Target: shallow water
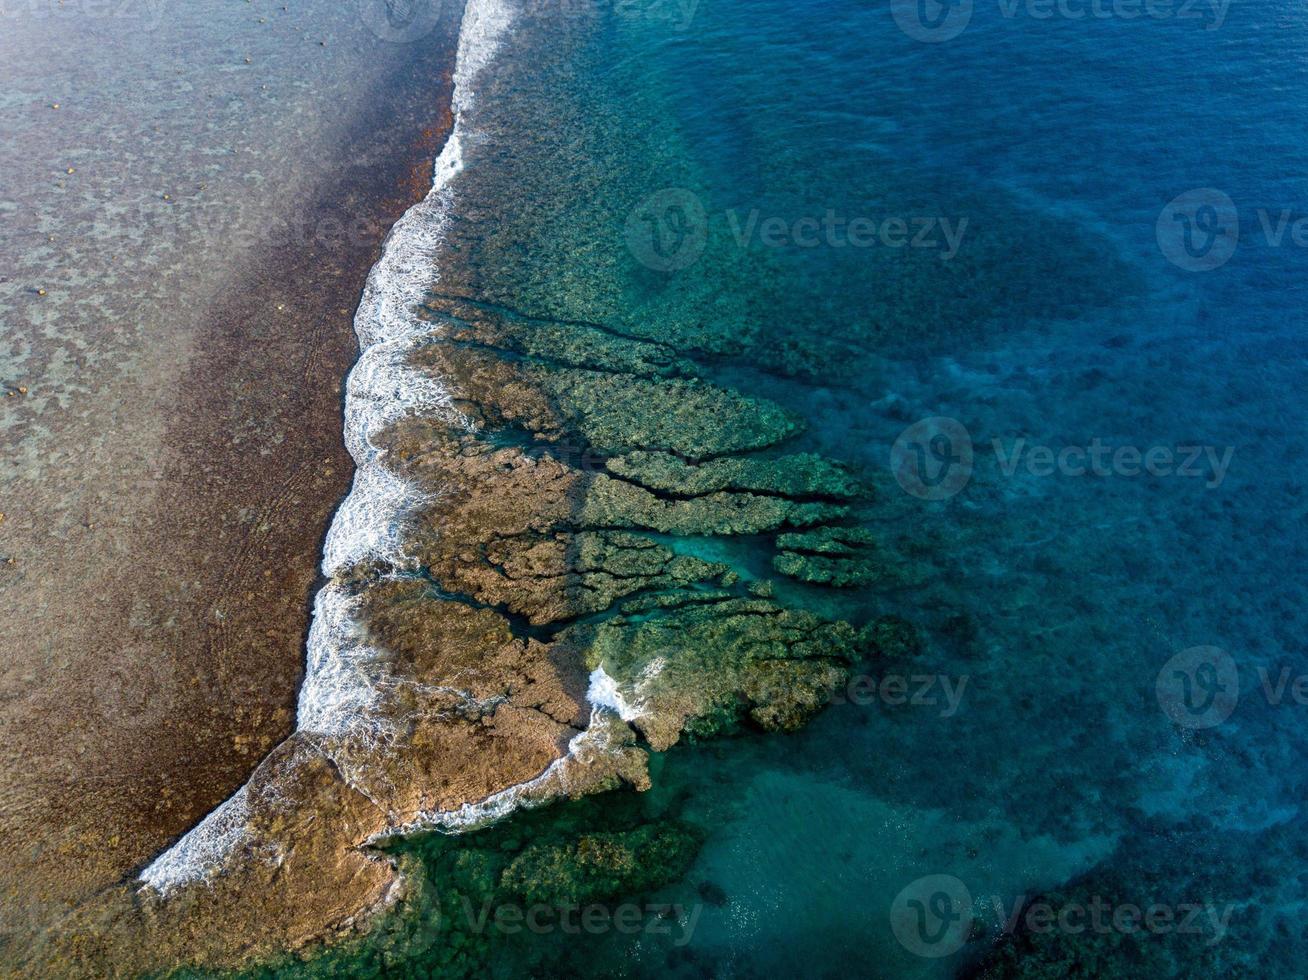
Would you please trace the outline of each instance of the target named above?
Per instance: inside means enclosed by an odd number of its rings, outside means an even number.
[[[235,790],[293,723],[310,595],[331,510],[347,488],[351,469],[340,438],[340,388],[356,351],[350,316],[386,228],[430,185],[430,164],[446,125],[456,6],[409,38],[366,16],[385,4],[97,2],[33,2],[0,5],[0,581],[1,825],[15,852],[0,873],[4,969],[75,905],[130,876]]]
[[[798,6],[767,1],[619,7],[528,5],[477,92],[477,140],[466,147],[438,288],[542,316],[607,323],[639,337],[693,337],[705,322],[721,331],[702,354],[716,379],[787,404],[810,421],[798,444],[856,464],[880,489],[861,517],[878,538],[879,580],[839,593],[779,582],[778,594],[862,624],[891,611],[920,625],[927,645],[918,658],[870,664],[867,681],[800,733],[679,746],[660,760],[648,795],[614,794],[513,819],[484,838],[489,851],[514,834],[675,818],[704,835],[692,865],[655,897],[683,910],[676,935],[496,936],[497,970],[534,965],[584,974],[944,976],[979,968],[1000,976],[1055,968],[1151,975],[1292,974],[1301,956],[1303,719],[1291,685],[1302,672],[1304,529],[1296,462],[1304,454],[1300,292],[1305,260],[1288,224],[1303,215],[1303,13],[1277,3],[1159,10],[1149,18],[975,2],[962,33],[924,43],[915,8],[837,1]],[[770,575],[770,548],[754,539],[683,540],[679,549],[731,562],[746,578]],[[1175,926],[1069,927],[1097,899],[1111,909],[1165,907]],[[415,973],[449,961],[440,934],[386,952]],[[1048,931],[1013,924],[1011,910],[1036,901],[1069,920]],[[408,845],[445,881],[450,841],[434,837]],[[972,453],[970,479],[936,463]]]

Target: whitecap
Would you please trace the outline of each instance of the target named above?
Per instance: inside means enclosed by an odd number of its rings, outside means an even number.
[[[425,500],[420,491],[383,467],[373,437],[393,422],[411,413],[454,413],[439,383],[406,367],[407,354],[440,327],[418,316],[415,309],[438,276],[437,263],[453,201],[451,186],[463,168],[468,110],[474,105],[476,80],[490,64],[512,17],[505,0],[468,0],[460,27],[453,93],[454,127],[433,168],[433,186],[425,199],[408,210],[387,235],[379,261],[370,272],[353,325],[362,351],[348,379],[345,407],[345,443],[357,466],[351,491],[335,515],[324,547],[323,570],[330,577],[370,557],[403,568],[413,563],[403,550],[403,520],[410,509]],[[382,652],[364,642],[354,616],[354,604],[341,585],[329,582],[317,595],[307,644],[306,676],[298,699],[297,733],[380,745],[389,734],[382,699],[386,684],[399,682],[385,672]],[[144,869],[140,882],[164,895],[188,882],[207,880],[247,841],[250,807],[248,783]]]

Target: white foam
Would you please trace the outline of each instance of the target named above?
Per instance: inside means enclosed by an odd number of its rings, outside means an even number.
[[[194,879],[211,874],[220,869],[225,859],[247,836],[246,826],[249,817],[248,786],[242,786],[236,793],[208,815],[194,828],[151,864],[141,875],[141,882],[163,894]]]
[[[590,674],[587,698],[591,704],[606,707],[614,711],[624,721],[630,722],[639,719],[642,713],[638,705],[633,705],[619,687],[618,682],[600,666]]]
[[[586,767],[598,756],[609,754],[613,747],[611,719],[607,705],[593,704],[587,728],[569,740],[567,752],[534,778],[493,794],[480,801],[464,804],[455,809],[425,812],[399,827],[374,836],[367,842],[371,844],[393,837],[433,830],[449,834],[465,833],[486,827],[521,809],[541,805],[555,798],[582,788],[573,770]]]
[[[364,641],[355,616],[357,600],[338,584],[330,583],[317,594],[308,642],[308,662],[297,709],[297,730],[306,734],[341,737],[371,733],[380,738],[391,730],[380,705],[384,676],[378,668],[384,663],[384,654]]]
[[[353,325],[362,351],[347,381],[344,441],[357,466],[351,491],[335,515],[324,546],[323,572],[330,577],[361,561],[376,558],[398,569],[411,569],[418,563],[404,551],[403,523],[414,506],[430,502],[428,496],[383,465],[384,452],[372,439],[399,419],[415,414],[460,419],[438,381],[407,366],[408,353],[441,328],[417,315],[416,309],[438,276],[438,261],[453,200],[452,184],[464,166],[463,147],[476,79],[491,61],[512,16],[502,0],[468,0],[460,30],[453,92],[454,126],[433,167],[433,185],[426,198],[405,213],[387,235],[379,261],[370,272]],[[389,734],[377,700],[382,679],[372,669],[382,654],[362,641],[353,616],[354,606],[339,587],[329,583],[317,597],[308,642],[306,674],[296,715],[298,729],[328,735],[372,735],[380,739]]]
[[[592,705],[601,705],[610,709],[626,722],[636,722],[649,713],[649,694],[658,678],[666,666],[666,659],[659,655],[645,665],[634,682],[624,686],[600,665],[590,674],[587,698]]]
[[[425,499],[420,492],[381,466],[375,435],[410,412],[452,412],[440,384],[404,366],[407,353],[439,328],[416,315],[415,308],[438,276],[437,263],[452,203],[452,184],[463,167],[468,111],[474,104],[477,78],[489,66],[513,16],[504,0],[468,0],[461,25],[454,79],[454,127],[433,168],[433,186],[425,199],[407,211],[387,235],[380,259],[369,275],[354,323],[362,352],[348,379],[345,409],[345,442],[357,465],[351,492],[334,517],[325,546],[323,566],[329,577],[365,558],[377,558],[405,568],[401,529],[408,510]],[[363,642],[353,614],[353,604],[340,586],[330,582],[318,593],[307,645],[306,677],[298,699],[297,732],[328,737],[349,737],[354,744],[383,741],[389,733],[381,699],[387,682],[399,682],[378,669],[382,653]],[[142,883],[162,893],[215,874],[246,838],[250,812],[248,784],[156,859],[141,875]]]

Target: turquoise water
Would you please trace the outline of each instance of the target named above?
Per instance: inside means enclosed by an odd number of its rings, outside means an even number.
[[[632,335],[688,338],[721,381],[779,400],[810,420],[801,445],[853,463],[879,490],[861,516],[877,536],[880,573],[873,585],[836,592],[779,583],[780,595],[861,623],[892,611],[920,625],[926,646],[917,656],[867,666],[867,681],[798,735],[744,737],[676,748],[658,761],[651,792],[602,797],[515,819],[529,836],[542,820],[602,828],[672,818],[703,839],[681,880],[639,897],[682,909],[672,933],[502,939],[497,970],[608,976],[1284,975],[1302,972],[1305,835],[1301,807],[1307,710],[1292,688],[1307,667],[1301,581],[1306,548],[1299,470],[1305,451],[1301,285],[1307,262],[1291,228],[1305,213],[1304,11],[1284,3],[1158,7],[964,3],[959,5],[708,0],[695,6],[528,6],[477,93],[478,140],[467,151],[440,289],[543,315],[608,323]],[[769,553],[751,540],[683,541],[679,547],[734,564],[748,577],[769,575]],[[427,961],[416,947],[392,961],[419,974]],[[417,848],[439,865],[446,841]]]

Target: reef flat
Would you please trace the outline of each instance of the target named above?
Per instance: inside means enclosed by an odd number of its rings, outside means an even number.
[[[330,893],[337,927],[357,921],[345,912],[393,906],[397,913],[369,926],[369,957],[392,942],[409,958],[423,949],[452,976],[482,967],[491,953],[486,935],[451,926],[461,913],[454,901],[542,903],[557,914],[575,904],[646,890],[677,879],[699,848],[700,833],[674,819],[636,822],[593,808],[589,827],[564,831],[571,817],[515,818],[491,830],[482,829],[518,809],[624,787],[647,790],[651,756],[681,742],[739,730],[792,731],[807,722],[847,681],[853,664],[912,645],[912,629],[888,617],[861,628],[781,603],[771,583],[667,546],[667,535],[766,538],[780,551],[862,548],[869,536],[847,522],[872,491],[838,461],[784,450],[805,423],[776,405],[706,380],[689,352],[597,325],[551,321],[429,294],[421,312],[434,331],[405,355],[405,368],[438,380],[449,401],[436,409],[411,411],[375,436],[379,464],[408,489],[400,533],[408,562],[366,557],[339,570],[331,583],[356,625],[371,700],[367,726],[294,739],[261,767],[242,804],[239,847],[228,848],[202,881],[184,883],[158,903],[167,912],[199,896],[206,903],[229,891],[260,907],[263,931],[288,878],[301,909]],[[440,934],[419,938],[434,909]]]
[[[796,534],[860,542],[849,508],[871,492],[838,461],[783,451],[804,421],[776,405],[705,380],[686,350],[628,337],[601,325],[547,321],[428,295],[422,315],[435,329],[406,354],[404,369],[430,376],[449,395],[446,405],[408,413],[375,436],[379,464],[407,490],[401,530],[407,562],[367,556],[338,570],[330,583],[368,655],[352,662],[371,694],[365,721],[334,733],[299,733],[260,766],[233,815],[239,846],[225,846],[200,878],[165,888],[159,907],[166,915],[195,897],[207,904],[230,889],[258,907],[263,933],[279,906],[318,907],[318,932],[422,888],[388,850],[395,840],[426,830],[473,831],[521,807],[620,787],[647,788],[650,753],[728,730],[789,731],[803,725],[846,681],[852,664],[875,655],[879,624],[862,629],[778,602],[772,586],[724,563],[677,552],[662,541],[666,535],[783,537]],[[278,944],[295,946],[313,932],[288,922]],[[519,858],[518,878],[546,859],[543,852]]]
[[[165,10],[156,4],[5,10],[0,49],[6,103],[0,255],[0,534],[0,828],[8,856],[0,870],[0,975],[69,975],[63,963],[39,968],[48,949],[75,947],[88,953],[84,972],[104,976],[147,954],[128,931],[124,960],[109,952],[115,922],[131,920],[134,897],[126,882],[239,788],[263,758],[293,730],[309,615],[326,528],[351,479],[352,464],[340,437],[342,383],[358,353],[351,314],[388,228],[430,189],[431,160],[450,131],[451,71],[462,3],[446,3],[421,45],[399,46],[369,30],[352,3],[264,4],[256,17],[247,4]]]
[[[334,676],[333,697],[362,697],[338,727],[306,723],[262,762],[246,787],[147,872],[140,928],[151,949],[174,949],[195,966],[219,966],[270,955],[345,930],[425,887],[413,866],[390,853],[391,843],[424,830],[472,831],[522,807],[627,786],[646,789],[650,753],[728,730],[792,731],[812,717],[887,637],[902,639],[893,621],[857,627],[779,602],[771,582],[671,546],[675,538],[747,538],[756,549],[771,541],[779,570],[810,583],[841,584],[832,567],[860,568],[873,537],[852,522],[873,491],[838,460],[787,450],[806,422],[775,403],[709,380],[689,349],[627,335],[608,325],[533,318],[491,305],[427,293],[417,311],[428,332],[405,349],[396,369],[440,387],[442,402],[408,410],[370,436],[374,466],[404,491],[394,530],[404,558],[365,551],[337,568],[319,600],[318,624],[349,636],[349,657],[312,667],[317,685]],[[539,849],[504,872],[527,890],[543,862],[585,870],[586,862]],[[634,831],[643,843],[604,837],[603,852],[656,845],[660,829]]]

